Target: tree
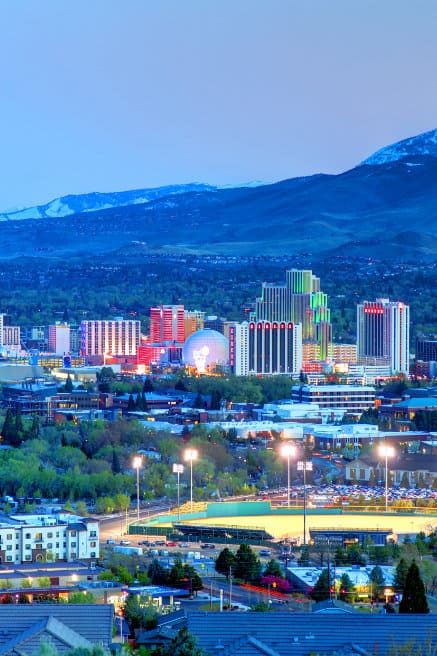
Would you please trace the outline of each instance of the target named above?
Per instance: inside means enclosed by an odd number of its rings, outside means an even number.
[[[132,393],[130,393],[128,398],[127,411],[134,411],[136,408],[136,404],[134,399]]]
[[[408,570],[406,578],[401,601],[399,607],[399,613],[410,614],[424,614],[429,613],[429,609],[426,597],[425,589],[417,564],[413,561]]]
[[[401,558],[397,564],[393,580],[394,589],[398,591],[403,591],[406,581],[407,574],[409,567],[405,559]]]
[[[236,553],[236,560],[234,576],[248,582],[255,582],[259,580],[261,572],[261,562],[256,554],[248,544],[241,544]]]
[[[124,605],[124,614],[132,633],[135,629],[142,628],[148,630],[157,627],[157,615],[155,609],[149,605],[146,599],[139,599],[138,595],[129,594]]]
[[[340,600],[350,603],[353,603],[354,599],[355,586],[354,586],[352,581],[347,573],[343,573],[340,579],[340,585],[339,596]]]
[[[322,570],[322,571],[313,589],[310,594],[311,598],[315,600],[316,602],[323,601],[330,598],[330,590],[331,584],[330,579],[329,572],[327,568]]]
[[[153,584],[166,584],[168,580],[168,576],[167,571],[160,563],[157,559],[153,559],[148,568],[147,573],[150,579]]]
[[[283,575],[281,567],[279,563],[275,559],[271,559],[267,564],[266,568],[264,569],[263,576],[272,576],[276,577],[283,578]]]
[[[21,441],[17,434],[15,420],[12,410],[8,407],[6,414],[1,433],[4,443],[15,447],[20,445]]]
[[[39,439],[40,435],[40,421],[39,416],[35,414],[32,419],[32,423],[28,435],[29,439]]]
[[[164,656],[204,656],[204,651],[197,647],[197,639],[190,633],[186,627],[184,627],[178,632],[177,636],[173,639],[168,647],[164,651]]]
[[[112,451],[112,462],[111,467],[112,473],[116,474],[121,472],[121,467],[118,454],[115,448]]]
[[[215,562],[215,570],[220,573],[225,575],[225,576],[229,577],[230,567],[235,572],[236,558],[235,554],[226,547],[219,553],[217,558]]]
[[[371,593],[372,597],[379,597],[385,584],[385,579],[384,574],[380,566],[376,565],[371,571],[369,575],[369,580],[371,584]]]
[[[17,405],[15,412],[15,430],[21,441],[23,433],[23,425],[21,407],[20,405]]]
[[[94,595],[90,592],[85,592],[77,591],[69,594],[68,600],[68,604],[89,604],[94,603]]]
[[[70,393],[73,391],[73,383],[70,374],[68,373],[65,385],[65,392]]]

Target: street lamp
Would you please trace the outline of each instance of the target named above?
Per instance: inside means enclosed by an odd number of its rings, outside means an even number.
[[[281,448],[281,455],[287,458],[287,506],[290,507],[290,458],[296,456],[296,447],[291,444],[284,444]]]
[[[313,471],[313,465],[312,461],[297,461],[297,471],[303,471],[304,493],[304,547],[306,544],[306,487],[306,471]]]
[[[178,464],[174,463],[173,466],[173,473],[177,474],[177,500],[178,516],[178,520],[180,520],[180,476],[184,471],[184,467],[182,464]]]
[[[187,448],[184,453],[184,458],[186,462],[190,462],[190,509],[192,513],[193,507],[193,460],[196,460],[198,457],[198,453],[197,449],[191,448]]]
[[[395,451],[393,447],[386,445],[381,445],[379,448],[379,455],[385,458],[385,512],[388,512],[388,457],[392,457],[395,455]]]
[[[133,459],[133,468],[136,469],[136,481],[137,503],[137,520],[138,522],[140,517],[140,513],[139,480],[139,471],[142,466],[142,457],[140,456],[135,456]]]

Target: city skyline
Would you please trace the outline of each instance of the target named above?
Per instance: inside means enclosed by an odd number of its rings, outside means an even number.
[[[437,52],[434,35],[437,7],[425,1],[412,4],[405,1],[367,2],[300,2],[240,0],[236,3],[169,2],[153,4],[133,0],[122,5],[118,2],[58,3],[48,0],[25,6],[6,0],[0,4],[0,17],[7,28],[0,47],[5,65],[0,76],[3,94],[1,116],[3,125],[1,210],[44,203],[67,194],[123,190],[197,181],[219,184],[237,184],[255,180],[266,182],[321,172],[338,173],[356,165],[380,147],[434,128],[437,100],[433,86],[424,82],[433,78]]]

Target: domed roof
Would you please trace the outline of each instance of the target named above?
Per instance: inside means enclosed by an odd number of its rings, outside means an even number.
[[[189,336],[184,345],[182,352],[183,362],[189,366],[196,367],[199,372],[205,371],[207,367],[213,364],[227,364],[229,357],[229,343],[227,338],[219,332],[211,329],[202,329]]]

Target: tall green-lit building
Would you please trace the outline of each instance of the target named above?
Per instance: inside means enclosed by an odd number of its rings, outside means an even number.
[[[302,325],[302,339],[304,343],[313,342],[319,346],[320,360],[325,360],[330,354],[330,346],[332,339],[332,327],[327,295],[320,288],[320,279],[310,270],[303,270],[291,269],[286,272],[286,281],[284,285],[278,285],[267,283],[263,283],[261,296],[256,300],[255,314],[254,318],[258,321],[283,321]]]

